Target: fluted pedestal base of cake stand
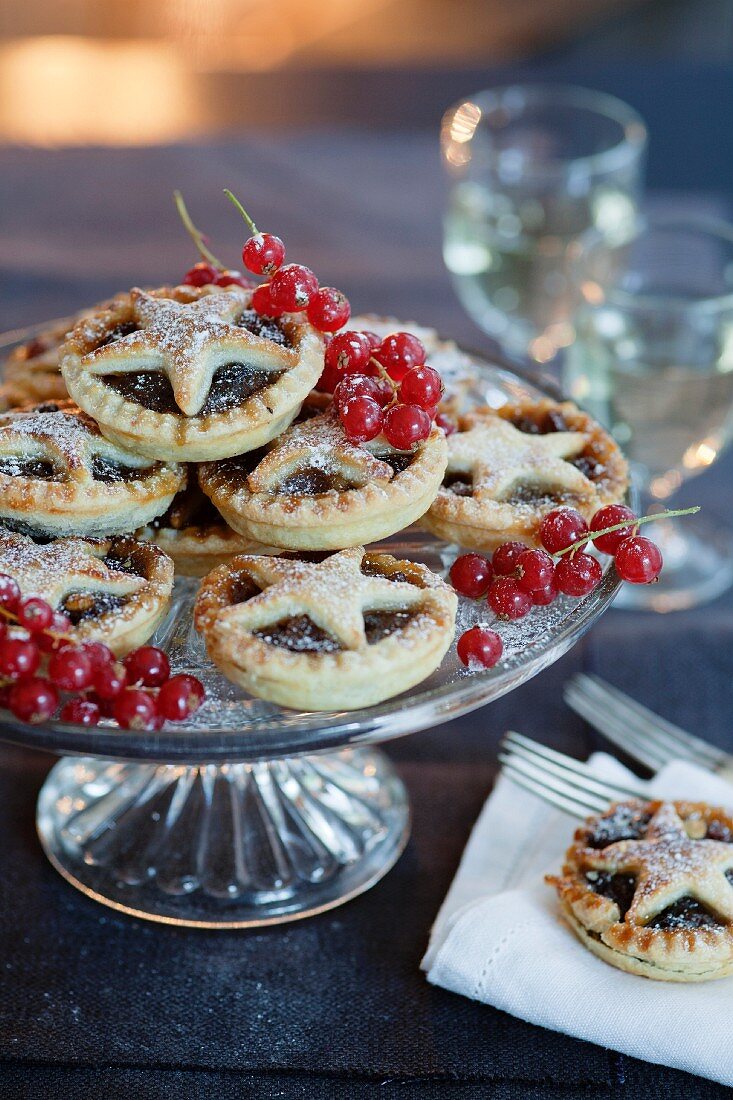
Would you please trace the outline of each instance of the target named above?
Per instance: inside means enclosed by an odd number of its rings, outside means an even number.
[[[356,748],[336,752],[253,763],[186,765],[118,762],[85,757],[62,759],[51,771],[39,796],[37,822],[39,837],[49,860],[68,881],[92,898],[124,912],[154,921],[195,927],[244,928],[279,923],[309,916],[339,905],[369,888],[395,864],[409,836],[409,811],[406,790],[384,754],[371,748]]]

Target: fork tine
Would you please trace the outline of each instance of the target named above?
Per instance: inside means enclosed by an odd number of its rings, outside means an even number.
[[[725,754],[655,715],[646,708],[596,677],[582,675],[574,677],[565,687],[565,698],[569,705],[615,743],[625,748],[654,770],[675,757],[695,761],[708,768],[716,768],[725,760]]]
[[[598,730],[614,744],[619,746],[652,771],[656,771],[669,760],[669,754],[659,750],[657,746],[649,743],[628,724],[624,724],[614,713],[599,705],[598,701],[583,688],[568,684],[564,693],[565,702],[592,726]]]
[[[552,785],[527,776],[508,762],[502,766],[502,774],[507,776],[512,782],[573,817],[583,820],[591,813],[601,812],[607,807],[608,803],[591,803],[585,800],[570,797],[560,792]]]
[[[567,780],[546,770],[545,765],[526,760],[512,753],[499,753],[499,759],[502,764],[511,766],[515,772],[522,774],[525,778],[539,782],[543,785],[551,787],[559,794],[587,806],[592,810],[596,810],[607,807],[614,799],[614,795],[607,792],[584,789],[581,784]]]
[[[692,754],[689,759],[700,758],[711,761],[709,766],[717,766],[725,760],[726,754],[721,750],[656,714],[617,688],[607,683],[600,677],[586,674],[575,678],[587,682],[599,693],[599,698],[603,698],[604,694],[612,698],[616,706],[623,709],[624,714],[636,716],[644,732],[648,732],[660,744],[673,744],[678,747],[678,752],[685,751]]]
[[[570,785],[586,792],[593,792],[609,800],[621,800],[631,797],[645,797],[641,785],[636,787],[602,779],[594,773],[590,767],[563,754],[539,744],[511,730],[504,739],[503,746],[509,748],[510,752],[563,780]]]

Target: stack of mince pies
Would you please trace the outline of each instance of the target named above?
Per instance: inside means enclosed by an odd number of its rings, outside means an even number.
[[[120,655],[147,640],[167,613],[175,574],[201,579],[194,620],[218,669],[252,694],[281,705],[306,710],[347,710],[380,703],[424,680],[439,666],[454,637],[457,598],[451,587],[427,567],[367,547],[417,522],[447,542],[488,550],[514,536],[534,544],[545,512],[565,502],[589,517],[603,504],[623,499],[627,484],[626,466],[611,438],[574,405],[539,401],[463,412],[448,436],[440,426],[410,450],[397,450],[382,436],[362,445],[349,441],[328,395],[316,391],[324,360],[324,337],[298,313],[266,318],[251,308],[251,291],[239,286],[185,286],[126,292],[77,316],[69,333],[51,329],[11,355],[0,394],[0,570],[16,578],[24,596],[39,594],[68,615],[81,638],[103,640]],[[433,336],[426,342],[439,358],[450,347]]]

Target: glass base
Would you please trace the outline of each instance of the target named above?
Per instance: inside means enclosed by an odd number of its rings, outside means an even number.
[[[55,765],[40,792],[37,816],[38,835],[49,860],[68,881],[95,900],[132,915],[164,923],[207,928],[248,928],[299,919],[342,904],[377,882],[396,862],[410,835],[407,792],[384,754],[371,749],[345,749],[340,752],[249,764],[186,766],[124,763],[88,758],[65,758]]]
[[[614,608],[665,612],[689,609],[711,601],[733,585],[733,536],[727,530],[715,527],[697,517],[662,521],[643,526],[641,533],[655,541],[662,550],[664,565],[659,581],[650,585],[623,585],[613,603]]]

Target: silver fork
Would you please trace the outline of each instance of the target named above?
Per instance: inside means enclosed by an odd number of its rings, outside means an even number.
[[[599,677],[586,674],[578,674],[567,682],[564,689],[564,699],[571,708],[618,747],[654,772],[674,759],[686,760],[729,779],[733,779],[733,756],[713,746],[657,715]]]
[[[536,795],[570,815],[582,819],[591,814],[605,811],[611,802],[650,797],[640,785],[616,783],[601,779],[585,764],[540,744],[514,731],[509,731],[501,743],[499,755],[503,773],[520,787]]]

